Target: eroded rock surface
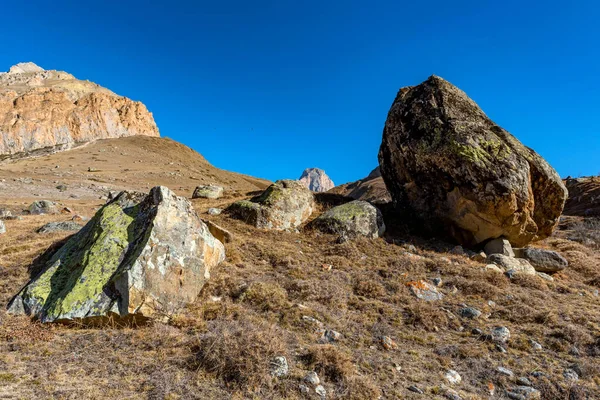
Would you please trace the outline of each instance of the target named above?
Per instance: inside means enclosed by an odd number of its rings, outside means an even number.
[[[11,301],[8,308],[10,313],[31,315],[42,322],[83,320],[88,321],[105,320],[108,316],[115,320],[142,321],[147,318],[164,316],[195,300],[210,274],[210,270],[224,260],[225,255],[222,243],[215,239],[193,209],[189,201],[176,195],[165,187],[154,187],[146,197],[124,191],[100,209],[91,221],[52,255],[40,271]]]
[[[379,155],[381,173],[396,205],[409,207],[433,231],[444,231],[462,245],[474,245],[492,238],[504,236],[514,245],[521,246],[550,235],[557,224],[567,196],[567,191],[558,175],[542,157],[522,144],[512,135],[490,120],[478,106],[465,93],[442,78],[433,75],[419,86],[401,88],[388,114]]]
[[[11,67],[9,72],[0,74],[0,159],[20,157],[68,149],[76,145],[100,139],[114,138],[137,135],[160,136],[152,115],[143,104],[115,94],[109,90],[89,81],[78,80],[72,75],[61,71],[45,70],[32,63],[22,63]]]

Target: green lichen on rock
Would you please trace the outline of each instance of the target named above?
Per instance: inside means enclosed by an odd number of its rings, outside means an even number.
[[[350,237],[355,237],[362,236],[370,238],[376,238],[381,236],[385,230],[382,214],[379,210],[368,202],[356,200],[333,208],[329,210],[314,220],[311,224],[315,228],[327,233],[344,235]]]

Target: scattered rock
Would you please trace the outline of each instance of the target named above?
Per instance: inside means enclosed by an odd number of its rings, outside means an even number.
[[[6,228],[5,224],[3,220],[0,220],[0,234],[2,234],[6,233]]]
[[[502,236],[519,246],[550,236],[557,224],[567,197],[567,191],[556,171],[539,155],[519,142],[515,137],[491,121],[477,105],[462,91],[440,77],[432,76],[420,85],[400,89],[386,120],[379,156],[381,173],[395,204],[410,207],[416,217],[422,220],[424,227],[438,234],[442,229],[460,244],[472,246]]]
[[[30,315],[42,322],[83,320],[90,323],[103,322],[108,317],[114,322],[142,322],[148,318],[170,315],[186,304],[194,301],[210,274],[210,270],[225,259],[223,244],[215,239],[197,215],[189,201],[176,195],[165,187],[155,187],[143,199],[129,192],[123,192],[99,210],[91,221],[53,254],[37,276],[30,281],[10,302],[8,307],[9,313]]]
[[[541,392],[531,387],[527,386],[516,386],[506,393],[508,397],[513,400],[541,400]]]
[[[575,370],[568,368],[563,372],[563,375],[565,379],[571,381],[575,381],[579,380],[579,376]]]
[[[407,389],[412,392],[419,394],[424,394],[423,390],[419,389],[417,386],[413,385],[412,385],[407,388]]]
[[[196,187],[192,197],[194,199],[200,198],[213,199],[218,199],[222,197],[224,189],[223,187],[214,185],[203,185]]]
[[[462,398],[455,390],[447,388],[444,393],[444,397],[445,397],[450,400],[463,400]]]
[[[516,382],[521,386],[532,386],[532,382],[526,377],[519,377]]]
[[[320,383],[320,379],[317,373],[313,371],[311,371],[303,378],[304,382],[311,384],[309,385],[318,386]]]
[[[432,283],[437,287],[441,287],[443,282],[441,278],[437,277],[432,279]]]
[[[366,201],[354,200],[354,201],[332,208],[314,220],[310,225],[323,232],[332,234],[345,235],[350,238],[361,236],[374,239],[382,236],[385,230],[385,226],[381,212],[375,207]]]
[[[514,375],[513,371],[510,370],[506,368],[502,367],[497,367],[497,371],[501,374],[506,376],[513,377]]]
[[[0,209],[0,220],[3,220],[12,219],[13,216],[11,211],[6,209]]]
[[[480,317],[482,313],[482,312],[472,307],[464,307],[459,310],[459,315],[464,318],[471,319],[476,319]]]
[[[423,280],[413,281],[406,283],[410,290],[413,295],[420,299],[427,301],[434,301],[443,299],[443,294],[439,292],[434,285]]]
[[[221,214],[223,210],[219,208],[209,208],[207,212],[210,215],[219,215]]]
[[[536,272],[536,275],[541,278],[543,279],[551,282],[554,281],[554,278],[551,276],[543,272]]]
[[[335,187],[335,185],[331,179],[327,175],[324,171],[318,168],[306,168],[303,172],[299,180],[302,184],[310,190],[314,192],[326,192]]]
[[[487,263],[494,264],[500,267],[505,271],[512,270],[519,273],[523,273],[531,275],[535,275],[536,271],[527,260],[523,259],[516,258],[512,258],[501,254],[492,254],[487,257]]]
[[[528,260],[530,264],[534,267],[536,271],[546,273],[553,273],[561,271],[568,267],[568,262],[562,255],[555,251],[533,248],[524,248],[515,250],[518,257]]]
[[[315,392],[323,399],[327,398],[326,397],[326,389],[321,385],[319,385],[315,387]]]
[[[493,328],[491,332],[491,339],[494,341],[501,343],[505,343],[509,340],[511,335],[509,329],[503,326],[499,326],[494,328]]]
[[[501,254],[505,256],[511,257],[515,257],[515,254],[510,243],[507,239],[501,238],[497,238],[489,241],[484,247],[484,251],[486,255],[497,254]]]
[[[533,349],[537,351],[539,351],[543,349],[542,345],[536,341],[532,340],[530,340],[530,343]]]
[[[270,363],[270,372],[271,376],[278,377],[284,377],[288,375],[289,369],[288,363],[286,358],[282,356],[279,356],[272,359]]]
[[[391,337],[387,336],[382,336],[381,339],[381,343],[383,348],[388,351],[395,350],[399,347],[398,346],[394,340]]]
[[[496,265],[494,264],[487,264],[484,269],[487,271],[499,273],[504,273],[504,271]]]
[[[28,209],[29,214],[33,215],[48,214],[57,214],[58,210],[56,204],[50,201],[46,200],[39,200],[41,201],[36,201],[31,204]]]
[[[310,388],[307,386],[303,384],[300,384],[299,386],[299,390],[302,394],[307,395],[310,393]]]
[[[487,256],[485,252],[482,251],[482,252],[475,253],[474,255],[470,257],[473,261],[480,262],[482,263],[486,261]]]
[[[62,184],[57,186],[56,185],[56,189],[60,191],[61,192],[65,192],[67,190],[67,186]]]
[[[81,230],[82,226],[72,221],[64,221],[62,222],[51,222],[46,224],[37,230],[37,233],[51,233],[63,231],[76,231]]]
[[[338,332],[333,330],[328,329],[324,331],[322,336],[319,341],[321,343],[331,343],[336,342],[342,339],[342,334]]]
[[[462,378],[457,371],[453,370],[448,370],[444,376],[445,380],[450,384],[455,385],[460,384],[462,380]]]
[[[231,205],[227,210],[232,217],[240,219],[258,228],[278,230],[288,230],[295,229],[308,219],[313,212],[315,204],[312,192],[297,181],[281,180],[270,186],[260,195],[249,200],[245,200],[239,201]]]

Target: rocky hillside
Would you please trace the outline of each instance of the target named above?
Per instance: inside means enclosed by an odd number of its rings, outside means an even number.
[[[583,177],[579,178],[568,178],[564,181],[569,193],[569,197],[565,205],[564,215],[593,216],[600,217],[600,177]]]
[[[28,156],[67,149],[77,145],[100,139],[123,137],[137,135],[160,136],[152,115],[143,104],[118,95],[92,82],[79,80],[69,73],[53,70],[45,70],[32,63],[22,63],[14,66],[6,73],[0,73],[0,159]]]
[[[306,168],[303,172],[299,179],[302,184],[310,190],[314,192],[325,192],[336,186],[326,173],[322,170],[318,168]]]
[[[357,200],[361,200],[381,204],[391,202],[391,197],[386,187],[380,172],[380,168],[376,167],[367,177],[357,181],[337,186],[328,192],[338,194]]]

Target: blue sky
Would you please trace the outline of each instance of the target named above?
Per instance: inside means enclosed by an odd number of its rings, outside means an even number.
[[[548,1],[431,1],[427,2],[373,1],[171,1],[167,2],[106,0],[101,2],[35,1],[3,3],[2,50],[0,54],[0,71],[20,61],[32,61],[46,69],[66,70],[81,79],[89,79],[121,94],[144,102],[154,115],[162,135],[180,141],[200,152],[217,167],[271,179],[298,178],[305,167],[323,167],[337,184],[365,177],[375,165],[386,115],[399,87],[418,84],[432,74],[440,75],[467,92],[493,120],[545,157],[562,176],[600,174],[600,27],[600,6],[593,1],[562,2]]]

